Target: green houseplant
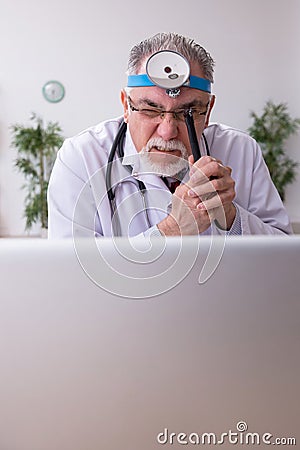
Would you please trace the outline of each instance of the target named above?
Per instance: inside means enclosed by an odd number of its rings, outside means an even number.
[[[24,176],[26,181],[23,187],[26,191],[24,216],[26,219],[26,230],[30,229],[34,223],[40,223],[42,229],[48,227],[47,191],[49,179],[58,148],[61,146],[64,139],[61,134],[61,129],[57,122],[50,122],[44,125],[42,118],[33,113],[31,119],[34,125],[30,127],[26,127],[17,123],[11,127],[13,136],[12,143],[12,147],[17,150],[18,156],[15,161],[15,165]]]
[[[300,125],[300,118],[294,119],[289,115],[287,105],[283,103],[275,104],[271,101],[267,101],[262,114],[260,117],[252,111],[250,115],[253,120],[253,124],[248,130],[249,134],[260,144],[264,158],[269,169],[271,177],[277,189],[282,200],[285,201],[285,192],[286,186],[294,181],[296,177],[298,163],[294,161],[285,154],[285,142],[290,136],[297,132]]]

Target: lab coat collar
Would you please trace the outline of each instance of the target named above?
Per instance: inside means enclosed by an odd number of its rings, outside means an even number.
[[[135,163],[137,159],[138,153],[133,142],[130,132],[129,127],[127,127],[124,146],[124,156],[122,162],[123,165],[127,165],[134,166]]]

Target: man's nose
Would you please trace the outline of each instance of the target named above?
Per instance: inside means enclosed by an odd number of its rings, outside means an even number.
[[[174,118],[172,113],[165,113],[165,114],[157,128],[157,131],[160,137],[167,141],[178,137],[178,121]]]

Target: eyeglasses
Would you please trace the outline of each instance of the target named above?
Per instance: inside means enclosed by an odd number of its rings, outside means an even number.
[[[132,105],[132,100],[128,96],[128,104],[132,112],[138,112],[141,118],[148,121],[152,123],[159,123],[163,121],[167,114],[172,114],[174,119],[179,122],[185,122],[185,119],[188,114],[192,114],[195,123],[200,122],[206,114],[208,110],[209,102],[206,104],[205,109],[201,108],[196,108],[190,107],[192,108],[174,110],[166,111],[160,109],[150,108],[138,108]]]

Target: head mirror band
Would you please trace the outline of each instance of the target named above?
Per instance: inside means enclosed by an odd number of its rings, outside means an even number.
[[[209,80],[195,76],[190,75],[189,79],[185,85],[184,83],[184,86],[188,85],[190,88],[194,88],[200,90],[210,93],[211,93],[211,83]]]
[[[128,80],[127,87],[140,87],[151,86],[155,86],[155,85],[149,78],[147,74],[140,74],[138,75],[130,75],[128,76]]]
[[[186,83],[183,84],[184,87],[188,87],[193,88],[210,93],[211,93],[211,82],[206,79],[191,75]],[[156,86],[149,78],[147,74],[140,74],[138,75],[129,75],[128,80],[127,87],[139,87]]]

